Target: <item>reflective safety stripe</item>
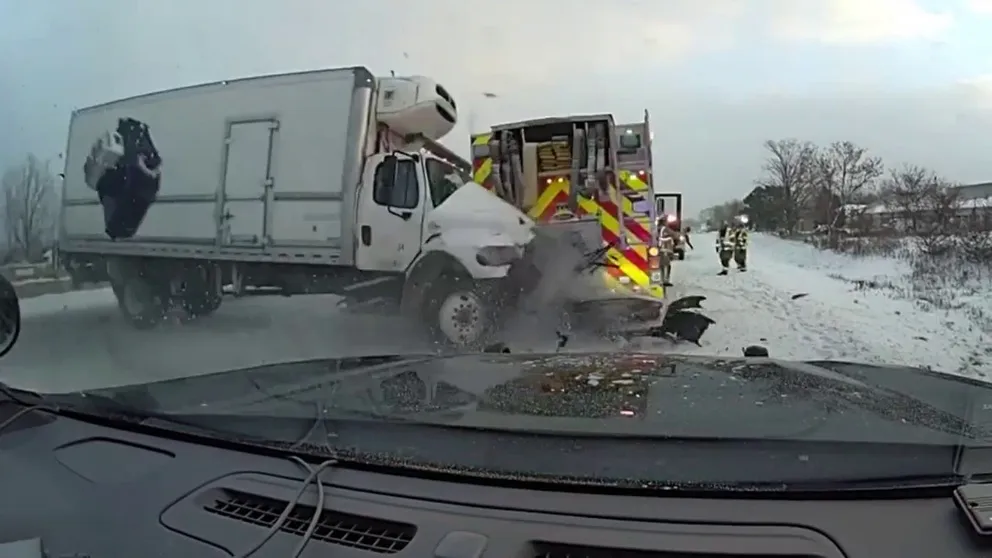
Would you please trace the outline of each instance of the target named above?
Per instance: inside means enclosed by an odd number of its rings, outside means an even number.
[[[554,221],[564,208],[567,212],[569,193],[569,180],[555,180],[545,186],[535,203],[527,212],[528,216],[539,222]],[[580,196],[579,205],[577,216],[599,213],[599,209],[596,203]]]
[[[607,260],[612,266],[607,268],[607,274],[619,279],[627,278],[630,284],[623,285],[627,288],[635,288],[640,291],[658,298],[664,298],[664,288],[660,285],[651,281],[647,252],[649,248],[649,243],[631,245],[624,248],[620,246],[619,237],[619,222],[616,216],[615,205],[606,203],[598,204],[594,201],[587,198],[580,198],[579,203],[586,213],[592,214],[599,213],[599,217],[604,245],[615,245],[607,251]],[[612,208],[613,212],[608,210]]]
[[[650,279],[650,268],[647,264],[648,257],[647,252],[650,246],[656,246],[657,240],[651,232],[655,226],[651,218],[651,207],[644,208],[644,204],[654,204],[649,175],[643,179],[636,171],[621,170],[618,175],[624,186],[622,204],[626,236],[634,249],[638,251],[639,258],[644,262],[645,275]],[[654,294],[663,295],[664,289],[660,282],[651,282],[649,289]],[[635,212],[635,206],[642,210]]]
[[[650,186],[645,181],[641,180],[639,176],[634,172],[623,170],[621,170],[619,174],[620,179],[631,189],[640,192],[646,192]]]
[[[663,285],[654,283],[650,284],[646,287],[635,283],[630,276],[619,267],[609,267],[604,275],[607,286],[614,290],[629,290],[654,297],[660,299],[664,299],[665,295],[665,289]]]
[[[487,147],[492,138],[492,134],[479,134],[472,137],[472,153],[473,175],[473,181],[483,186],[489,190],[493,190],[493,185],[490,180],[493,165],[491,157],[487,155],[477,156],[476,154],[477,148],[483,147]]]
[[[634,202],[643,198],[648,185],[625,170],[619,174],[629,190],[637,190],[638,196],[625,195],[621,197],[616,189],[612,190],[612,200],[620,200],[626,239],[625,243],[619,242],[620,228],[616,201],[598,201],[579,195],[577,216],[598,215],[604,245],[613,244],[607,253],[607,260],[611,265],[604,270],[603,276],[610,288],[621,290],[627,289],[659,298],[664,298],[664,287],[651,281],[647,251],[654,241],[650,232],[652,227],[649,216],[634,211]],[[543,188],[533,206],[527,210],[528,216],[538,222],[552,222],[566,210],[569,197],[570,180],[565,179],[552,181]],[[473,180],[492,191],[493,161],[486,150],[493,134],[479,134],[472,137],[473,165]]]
[[[625,219],[624,223],[629,242],[643,242],[651,244],[654,240],[651,231],[653,227],[649,212],[635,211],[635,203],[654,203],[653,198],[649,199],[648,194],[649,185],[638,177],[636,173],[622,169],[619,173],[619,177],[626,187],[622,202],[622,206]]]
[[[473,181],[491,190],[493,184],[487,183],[492,171],[492,158],[485,158],[473,161]]]
[[[472,143],[473,147],[478,146],[488,145],[492,138],[492,134],[479,134],[472,137]]]

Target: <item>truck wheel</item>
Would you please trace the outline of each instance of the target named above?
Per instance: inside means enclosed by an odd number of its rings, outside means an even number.
[[[223,291],[221,271],[218,267],[213,265],[200,268],[188,282],[186,290],[183,294],[183,308],[188,319],[195,319],[201,317],[208,316],[214,312],[221,306],[223,299]]]
[[[161,322],[166,312],[166,299],[161,294],[156,292],[152,285],[145,281],[138,278],[133,278],[123,283],[112,283],[112,288],[118,302],[118,306],[122,314],[135,328],[144,330],[153,328]]]
[[[472,280],[463,276],[442,276],[437,278],[437,284],[429,289],[422,308],[424,322],[427,326],[433,340],[442,346],[461,350],[479,348],[483,345],[492,328],[493,318],[485,297]]]

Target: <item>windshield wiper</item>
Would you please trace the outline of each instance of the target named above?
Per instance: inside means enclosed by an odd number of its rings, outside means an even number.
[[[121,401],[110,396],[84,392],[70,394],[63,394],[42,396],[39,406],[60,415],[78,418],[92,417],[113,422],[119,422],[148,427],[210,437],[227,439],[248,437],[241,433],[225,431],[192,421],[184,420],[182,416],[160,411],[155,401],[149,397],[141,402],[131,402]]]
[[[35,391],[17,388],[0,381],[0,394],[7,398],[8,400],[21,405],[29,406],[42,404],[46,397]]]
[[[0,381],[0,394],[12,402],[23,407],[23,410],[17,413],[1,424],[5,426],[21,416],[35,410],[57,415],[69,415],[96,416],[104,419],[117,420],[147,426],[153,426],[175,430],[178,425],[185,431],[193,430],[198,434],[208,434],[215,437],[219,432],[200,425],[183,421],[178,418],[152,409],[129,405],[109,397],[84,393],[47,395],[33,391],[13,387]]]

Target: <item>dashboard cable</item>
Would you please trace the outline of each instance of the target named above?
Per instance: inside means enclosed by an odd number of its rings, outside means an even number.
[[[48,406],[27,404],[28,405],[20,409],[2,422],[0,422],[0,434],[7,428],[19,419],[28,414],[35,411],[42,412],[51,413],[55,412],[54,408]]]
[[[337,459],[327,459],[314,467],[296,455],[288,457],[292,462],[307,471],[308,475],[301,483],[299,489],[280,515],[268,529],[264,536],[247,551],[237,555],[237,558],[247,558],[253,555],[286,526],[293,511],[300,502],[310,484],[315,484],[317,489],[317,502],[307,527],[291,556],[297,558],[302,554],[317,528],[324,508],[325,495],[324,486],[320,476],[324,470],[337,464]],[[0,423],[0,434],[19,419],[33,412],[57,414],[58,409],[51,405],[31,403],[18,395],[6,385],[0,384],[0,393],[10,401],[22,407]]]
[[[314,467],[302,459],[296,456],[290,456],[289,459],[307,471],[308,475],[301,483],[297,492],[277,519],[268,529],[265,535],[247,551],[237,555],[236,558],[249,558],[278,533],[281,531],[290,518],[291,513],[300,502],[310,484],[315,484],[317,489],[317,502],[312,516],[305,532],[292,553],[292,558],[299,558],[318,526],[324,506],[325,493],[323,484],[319,475],[326,469],[336,464],[338,460],[332,459],[326,460]]]
[[[22,407],[0,423],[0,434],[19,419],[33,412],[42,412],[52,414],[57,413],[57,408],[53,405],[30,402],[19,395],[11,388],[7,384],[0,383],[0,395],[2,395],[11,402]]]

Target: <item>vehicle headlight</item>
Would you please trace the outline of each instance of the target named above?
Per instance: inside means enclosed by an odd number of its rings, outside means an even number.
[[[521,258],[523,254],[523,249],[517,246],[509,245],[502,245],[498,246],[488,246],[480,248],[477,252],[476,259],[479,264],[485,266],[492,266],[496,267],[500,266],[507,265]]]

